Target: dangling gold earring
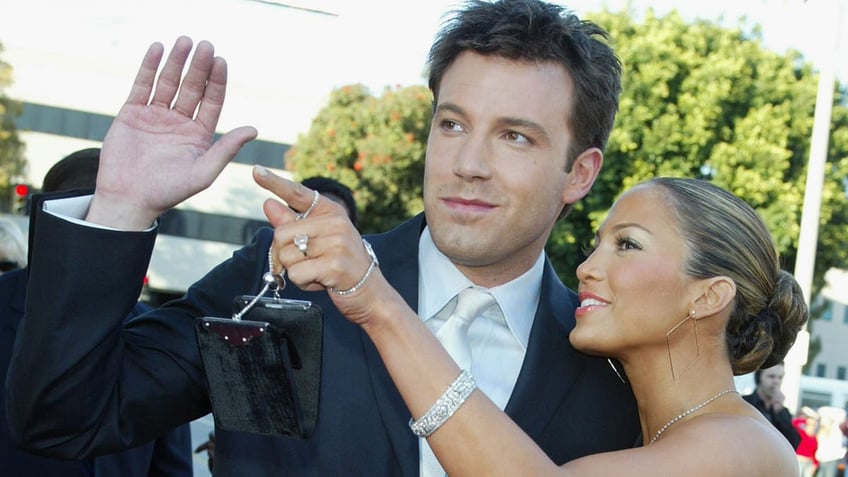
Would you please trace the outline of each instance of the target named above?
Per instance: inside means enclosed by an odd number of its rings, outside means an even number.
[[[627,381],[623,378],[622,374],[619,371],[614,363],[611,358],[607,358],[607,360],[610,366],[616,375],[624,385]]]
[[[687,316],[670,330],[667,332],[666,337],[668,356],[670,366],[673,380],[676,381],[687,370],[695,363],[700,355],[700,350],[697,326],[696,313],[694,309],[691,309]],[[674,332],[688,321],[692,320],[692,331],[694,335],[696,353],[694,357],[685,368],[680,371],[679,376],[675,371],[674,362],[671,351],[670,342],[671,336]]]

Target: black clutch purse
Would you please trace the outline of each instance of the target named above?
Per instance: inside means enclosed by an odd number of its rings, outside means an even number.
[[[233,318],[199,317],[196,322],[196,334],[216,426],[228,430],[305,438],[312,434],[317,424],[321,374],[323,323],[323,311],[309,301],[299,301],[270,297],[261,297],[261,296],[240,296],[235,299]]]

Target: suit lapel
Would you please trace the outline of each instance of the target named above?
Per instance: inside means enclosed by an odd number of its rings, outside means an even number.
[[[574,326],[574,309],[573,294],[558,279],[549,261],[547,261],[543,275],[540,301],[531,331],[527,353],[514,390],[505,410],[531,437],[536,438],[550,421],[554,413],[575,382],[575,377],[579,376],[585,361],[578,358],[577,353],[568,343],[568,334]]]
[[[539,303],[530,336],[527,353],[514,390],[505,411],[533,438],[543,431],[564,398],[575,383],[575,377],[580,375],[585,362],[568,342],[568,334],[574,326],[575,296],[558,279],[549,261],[546,261]],[[378,352],[365,333],[361,332],[364,353],[368,362],[372,384],[386,430],[400,464],[403,475],[419,476],[419,452],[418,441],[408,429],[410,414],[389,375]],[[424,226],[423,214],[389,232],[368,238],[379,258],[384,275],[413,309],[417,311],[418,297],[418,241]]]
[[[410,415],[385,366],[376,348],[364,332],[360,331],[365,356],[367,360],[376,401],[388,435],[402,471],[402,475],[411,476],[419,476],[419,451],[418,440],[407,427]],[[418,308],[418,246],[420,234],[424,226],[423,214],[404,223],[395,229],[384,234],[367,237],[380,261],[381,270],[386,278],[401,295],[414,311]]]

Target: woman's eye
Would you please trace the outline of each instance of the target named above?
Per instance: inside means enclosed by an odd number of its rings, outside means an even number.
[[[594,244],[587,244],[581,247],[584,257],[588,257],[594,253],[595,249],[596,248]]]
[[[641,249],[640,245],[632,239],[625,237],[619,237],[616,242],[617,248],[620,250],[637,250]]]

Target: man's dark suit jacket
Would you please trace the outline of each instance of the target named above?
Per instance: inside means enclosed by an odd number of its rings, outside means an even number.
[[[121,320],[136,299],[154,242],[153,232],[118,232],[87,228],[38,212],[27,315],[20,332],[7,385],[9,393],[8,409],[12,430],[26,446],[52,456],[83,457],[144,441],[170,427],[201,417],[211,411],[195,336],[195,317],[207,316],[231,317],[234,296],[259,292],[273,234],[269,227],[258,232],[253,241],[188,289],[186,296],[123,325]],[[290,284],[283,293],[288,298],[309,299],[325,311],[319,417],[316,432],[306,440],[216,430],[215,476],[419,476],[419,441],[407,427],[410,416],[376,350],[365,333],[338,313],[325,292],[302,292]],[[567,337],[574,324],[575,294],[562,286],[548,261],[544,271],[539,307],[533,324],[526,357],[506,411],[558,464],[587,454],[632,447],[640,434],[633,393],[614,374],[605,360],[580,354],[571,347]],[[418,302],[418,238],[424,226],[423,214],[384,234],[369,237],[386,278],[415,310]]]
[[[11,441],[5,412],[0,412],[0,467],[3,475],[16,476],[62,477],[90,476],[103,477],[136,477],[158,476],[191,477],[193,473],[190,430],[188,425],[179,426],[154,441],[135,448],[97,458],[78,461],[61,460],[37,456],[18,449]],[[0,378],[5,382],[15,336],[23,316],[26,297],[26,270],[22,269],[0,275]],[[138,303],[130,315],[135,316],[150,309]],[[0,409],[5,409],[5,390],[0,387]],[[33,348],[39,349],[36,343]]]

